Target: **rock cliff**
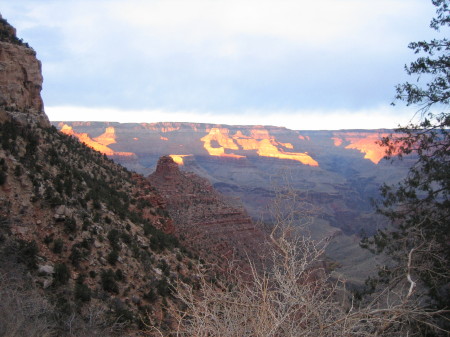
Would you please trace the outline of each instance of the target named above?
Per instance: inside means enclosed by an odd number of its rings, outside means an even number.
[[[40,94],[42,88],[43,78],[41,72],[41,63],[36,57],[36,52],[26,44],[16,37],[15,29],[11,26],[0,15],[0,111],[0,120],[5,120],[8,115],[13,115],[15,119],[24,123],[36,122],[42,126],[50,126],[49,120],[44,112],[44,106]]]

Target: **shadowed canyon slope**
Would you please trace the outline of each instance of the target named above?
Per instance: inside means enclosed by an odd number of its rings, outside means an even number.
[[[241,126],[183,123],[156,123],[152,124],[91,122],[53,122],[55,126],[64,132],[73,132],[84,135],[93,141],[113,136],[115,142],[109,141],[105,153],[128,168],[144,174],[152,173],[160,156],[169,154],[183,171],[192,171],[209,180],[216,189],[230,197],[239,198],[244,204],[249,214],[258,220],[262,214],[267,222],[271,221],[267,208],[274,199],[277,188],[289,182],[290,187],[303,199],[315,206],[314,223],[310,227],[311,235],[318,238],[335,237],[329,249],[332,256],[342,261],[352,256],[361,256],[366,253],[356,249],[361,231],[371,234],[384,225],[384,220],[374,214],[371,199],[377,198],[380,185],[384,182],[392,183],[400,178],[408,166],[408,160],[394,166],[382,159],[385,151],[374,142],[391,132],[387,130],[299,131],[270,126]]]
[[[174,222],[174,234],[179,237],[190,246],[199,250],[203,256],[215,254],[217,258],[215,264],[227,268],[229,263],[234,260],[247,261],[248,256],[255,261],[261,258],[266,237],[259,227],[254,224],[241,205],[233,204],[222,195],[216,191],[207,180],[189,172],[183,172],[170,156],[164,156],[159,159],[156,170],[148,178],[152,186],[156,187],[165,201],[169,214]]]

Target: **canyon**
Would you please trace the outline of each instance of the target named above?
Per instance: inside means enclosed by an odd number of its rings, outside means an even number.
[[[227,197],[234,204],[242,203],[252,220],[270,224],[274,222],[271,207],[278,193],[295,193],[302,206],[306,202],[314,214],[308,214],[313,220],[308,223],[307,233],[317,239],[331,238],[327,254],[339,263],[347,277],[353,278],[359,283],[376,262],[368,252],[359,248],[360,235],[371,235],[387,224],[386,220],[375,214],[371,200],[378,198],[380,186],[384,183],[395,183],[404,175],[411,163],[409,159],[393,164],[383,159],[385,150],[375,142],[391,133],[391,130],[290,130],[286,128],[270,126],[243,126],[172,122],[156,123],[72,122],[66,121],[56,121],[52,124],[62,132],[77,137],[86,144],[100,151],[129,169],[147,176],[156,170],[160,156],[170,156],[181,171],[194,173],[208,180],[212,186]]]
[[[263,270],[267,256],[285,251],[285,235],[276,240],[268,234],[277,224],[291,221],[296,227],[282,233],[288,235],[296,230],[305,236],[329,243],[325,254],[320,250],[303,281],[314,286],[311,295],[316,293],[316,282],[323,276],[345,276],[348,285],[357,287],[373,272],[379,259],[358,246],[363,233],[370,235],[387,224],[386,220],[374,213],[370,198],[377,198],[380,184],[398,182],[411,163],[411,157],[393,165],[383,160],[384,152],[376,142],[392,131],[388,130],[301,131],[271,126],[245,126],[192,123],[133,123],[48,121],[40,94],[42,86],[41,65],[34,50],[16,36],[15,30],[0,16],[0,296],[0,334],[37,336],[144,335],[170,335],[176,327],[178,314],[186,315],[186,307],[176,295],[184,287],[192,297],[201,297],[201,288],[207,286],[219,295],[234,287],[233,276],[246,283],[249,273]],[[304,244],[293,248],[301,250]]]

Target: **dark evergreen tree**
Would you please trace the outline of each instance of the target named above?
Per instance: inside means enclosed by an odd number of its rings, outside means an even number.
[[[405,68],[408,75],[417,77],[417,81],[400,84],[396,88],[396,100],[418,108],[418,110],[411,123],[396,130],[396,134],[383,138],[381,145],[386,147],[387,158],[402,159],[406,156],[414,162],[405,179],[395,186],[384,185],[381,190],[383,199],[378,205],[378,211],[392,219],[392,229],[377,233],[374,238],[363,240],[362,246],[375,248],[379,252],[383,251],[393,258],[394,263],[384,268],[380,274],[380,279],[392,284],[392,280],[403,280],[408,287],[408,296],[421,297],[422,304],[435,311],[450,309],[450,283],[449,279],[450,237],[450,116],[449,112],[450,92],[450,42],[446,37],[426,41],[413,42],[408,46],[420,57]],[[444,36],[448,35],[450,23],[450,0],[433,0],[437,15],[431,22],[430,26]],[[447,321],[444,314],[433,322],[448,329]]]

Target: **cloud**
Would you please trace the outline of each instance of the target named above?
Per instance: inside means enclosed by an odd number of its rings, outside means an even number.
[[[397,42],[398,35],[407,31],[417,31],[418,21],[430,20],[422,14],[430,10],[430,6],[422,1],[406,0],[324,0],[320,1],[292,0],[217,0],[213,1],[201,0],[159,0],[149,1],[145,0],[53,1],[33,1],[17,0],[24,4],[28,14],[28,23],[24,23],[24,29],[30,29],[39,26],[53,27],[62,31],[65,36],[66,47],[76,54],[88,53],[106,45],[113,48],[110,44],[111,40],[151,56],[171,54],[175,52],[204,52],[219,56],[235,55],[239,52],[259,55],[258,43],[262,41],[284,41],[286,46],[302,46],[306,48],[316,48],[324,51],[328,50],[345,49],[352,45],[364,45],[374,51],[379,51],[381,46]],[[256,41],[256,46],[242,45],[238,41]],[[234,52],[222,52],[231,48]]]
[[[225,118],[253,110],[271,115],[274,111],[288,111],[286,118],[292,115],[291,111],[368,111],[390,102],[394,94],[393,86],[403,80],[403,66],[412,55],[405,46],[412,40],[426,38],[427,25],[433,14],[433,6],[421,0],[214,0],[65,0],[16,0],[2,4],[2,14],[16,26],[20,35],[36,49],[43,63],[44,79],[44,100],[47,106],[67,106],[114,107],[118,110],[154,111],[202,111],[205,117],[219,115]]]
[[[239,113],[217,114],[213,113],[190,111],[142,110],[123,110],[112,108],[94,108],[74,106],[52,106],[45,109],[51,121],[72,121],[76,120],[87,121],[105,121],[126,123],[141,122],[151,123],[160,122],[177,122],[210,123],[234,125],[265,125],[282,126],[296,130],[322,130],[396,128],[400,124],[406,124],[412,114],[410,110],[385,106],[372,109],[354,111],[344,110],[309,110],[287,111],[261,111],[255,110]]]

